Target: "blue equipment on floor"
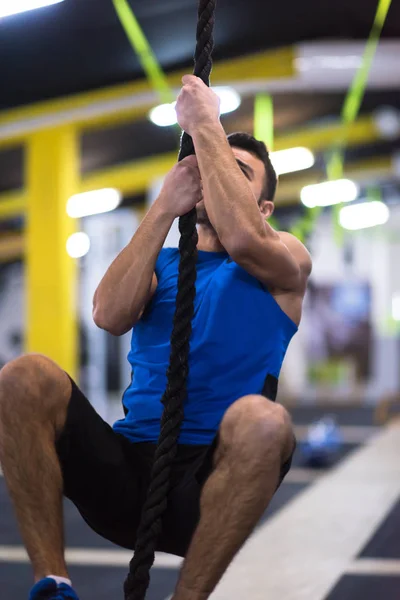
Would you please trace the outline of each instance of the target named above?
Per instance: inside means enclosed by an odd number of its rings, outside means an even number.
[[[300,450],[307,466],[317,468],[328,467],[335,461],[342,447],[342,438],[340,430],[334,416],[328,415],[311,425],[308,430],[306,440],[300,444]]]

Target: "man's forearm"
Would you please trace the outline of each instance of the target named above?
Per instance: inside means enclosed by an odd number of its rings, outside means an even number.
[[[139,316],[143,308],[149,294],[157,258],[175,217],[165,212],[157,200],[150,209],[130,242],[114,261],[111,265],[97,288],[94,299],[94,319],[102,327],[113,333],[120,334],[128,330]]]
[[[211,222],[223,244],[226,248],[230,240],[236,240],[240,243],[240,236],[267,235],[270,230],[272,238],[276,235],[272,228],[267,228],[260,212],[253,194],[244,176],[233,155],[224,131],[221,125],[217,127],[206,124],[202,127],[197,129],[193,136],[196,153],[202,178],[206,209]]]

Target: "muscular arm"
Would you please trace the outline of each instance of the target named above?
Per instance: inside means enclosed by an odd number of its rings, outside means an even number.
[[[201,199],[202,195],[200,175],[195,157],[191,156],[186,158],[172,168],[166,177],[160,195],[147,214],[131,241],[110,266],[96,290],[93,303],[93,317],[96,324],[114,335],[121,335],[131,329],[140,318],[145,307],[157,287],[157,281],[154,271],[158,255],[175,218],[189,212]]]
[[[93,302],[93,317],[96,324],[114,335],[122,335],[131,329],[139,319],[147,303],[156,289],[157,283],[154,271],[157,258],[174,219],[174,216],[165,212],[157,200],[150,209],[130,242],[114,261],[107,271],[96,290]]]
[[[266,285],[287,290],[297,289],[301,280],[300,265],[281,237],[265,220],[260,212],[258,205],[244,175],[236,161],[221,124],[206,123],[192,133],[203,184],[206,209],[212,224],[215,229],[222,244],[234,260]]]

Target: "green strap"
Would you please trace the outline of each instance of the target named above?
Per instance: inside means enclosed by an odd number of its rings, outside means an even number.
[[[326,166],[328,180],[343,178],[344,168],[344,153],[347,142],[349,127],[357,118],[365,93],[372,64],[379,42],[381,34],[392,0],[379,0],[373,25],[365,47],[361,65],[354,78],[346,96],[341,113],[343,131],[331,150]],[[321,211],[314,209],[308,209],[307,214],[295,224],[292,230],[304,241],[304,237],[311,231]],[[334,221],[334,233],[337,243],[343,243],[344,230],[339,223],[340,204],[331,207]]]
[[[261,93],[256,95],[254,107],[254,137],[259,140],[264,142],[267,146],[269,151],[273,151],[274,133],[274,115],[273,100],[271,96],[267,94]]]
[[[365,47],[361,66],[357,71],[347,94],[342,108],[341,115],[343,126],[343,131],[340,137],[335,144],[333,152],[327,166],[327,176],[342,177],[344,168],[344,152],[347,140],[350,125],[354,122],[358,115],[365,93],[371,68],[379,42],[383,26],[385,22],[392,0],[379,0],[377,9],[373,25]]]
[[[345,100],[342,111],[342,118],[345,125],[353,123],[359,112],[367,85],[370,71],[372,64],[379,42],[383,26],[385,22],[392,0],[380,0],[371,32],[368,39],[364,53],[362,64],[356,74]]]
[[[152,49],[127,0],[113,0],[114,7],[133,49],[137,55],[148,80],[152,85],[155,91],[159,94],[160,98],[163,103],[172,103],[175,99],[174,95],[167,78],[160,65],[155,54]]]
[[[258,140],[263,141],[266,145],[269,151],[273,151],[274,137],[274,112],[273,99],[271,95],[264,93],[260,93],[256,95],[254,105],[254,137]],[[273,214],[268,219],[269,224],[275,229],[279,229],[279,223]]]

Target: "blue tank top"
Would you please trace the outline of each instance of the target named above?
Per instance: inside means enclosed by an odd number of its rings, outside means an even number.
[[[272,296],[261,283],[223,253],[199,251],[198,256],[195,306],[189,363],[188,391],[184,409],[185,416],[179,440],[181,444],[199,445],[212,443],[225,411],[237,399],[248,394],[261,394],[268,374],[278,378],[283,360],[290,341],[298,327],[283,311]],[[132,367],[132,381],[123,398],[126,418],[115,423],[114,429],[134,442],[158,441],[162,411],[161,398],[166,386],[166,373],[169,360],[171,334],[177,287],[179,253],[177,249],[168,248],[161,251],[156,266],[158,285],[153,298],[141,319],[133,329],[131,349],[128,359]]]

